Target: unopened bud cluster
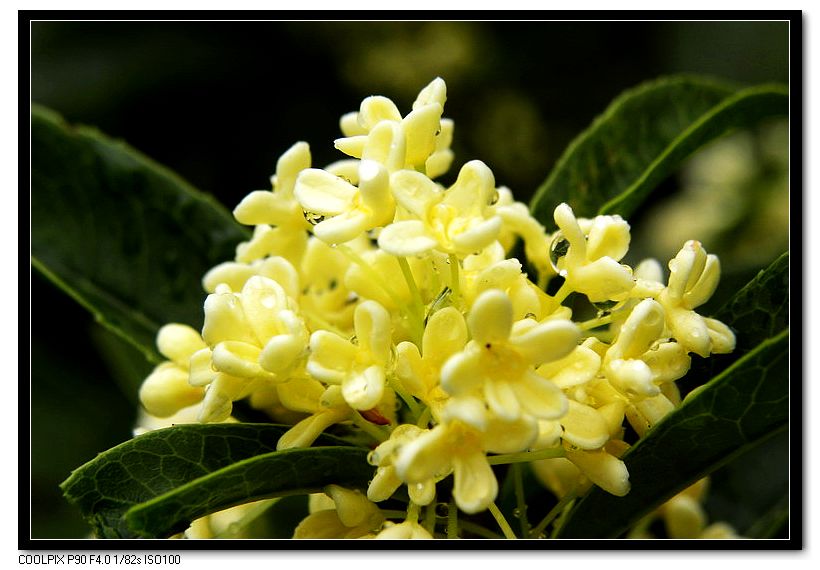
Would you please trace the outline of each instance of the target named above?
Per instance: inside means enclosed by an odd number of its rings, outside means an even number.
[[[405,485],[412,504],[425,507],[437,500],[436,483],[452,475],[454,504],[466,514],[487,510],[498,495],[498,483],[491,464],[531,454],[540,479],[557,493],[562,487],[594,484],[617,496],[629,492],[629,473],[619,458],[628,446],[623,439],[627,423],[641,436],[681,402],[675,381],[688,373],[691,353],[704,357],[734,349],[734,335],[727,326],[696,311],[713,294],[720,276],[719,260],[696,241],[686,242],[668,265],[668,278],[658,262],[648,259],[633,269],[622,262],[630,243],[630,225],[619,216],[577,217],[566,203],[554,209],[555,232],[548,232],[480,160],[466,162],[448,188],[434,181],[451,167],[453,122],[442,116],[446,95],[445,81],[437,78],[422,90],[404,117],[392,101],[381,96],[366,97],[358,111],[343,116],[336,148],[349,157],[322,168],[312,167],[308,144],[299,141],[279,158],[271,189],[250,192],[233,211],[239,223],[254,227],[252,239],[238,246],[235,259],[216,266],[205,275],[204,325],[201,331],[175,323],[160,329],[158,348],[167,358],[144,382],[139,396],[149,414],[166,418],[184,409],[196,409],[199,422],[230,422],[234,402],[245,399],[276,422],[293,425],[278,442],[278,449],[310,446],[323,431],[337,424],[350,425],[374,438],[369,461],[378,469],[365,494],[334,487],[327,492],[339,508],[316,512],[297,529],[297,536],[314,536],[324,528],[346,528],[345,536],[417,537],[430,534],[410,518],[399,525],[385,520],[376,505]],[[531,272],[509,252],[520,240]],[[584,317],[575,309],[581,299],[592,311]]]

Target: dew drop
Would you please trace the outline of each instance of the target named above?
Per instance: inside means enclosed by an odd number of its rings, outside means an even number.
[[[500,198],[500,193],[496,190],[494,190],[492,195],[490,197],[488,202],[490,206],[497,204]]]
[[[550,247],[549,254],[550,262],[554,270],[560,274],[558,264],[561,259],[566,256],[570,246],[569,241],[563,236],[562,232],[559,231],[552,240]]]
[[[316,225],[325,220],[325,216],[313,212],[303,211],[303,215],[305,219],[308,223],[312,225]]]
[[[440,502],[435,505],[435,513],[437,517],[445,518],[449,516],[449,504],[442,502]]]
[[[522,511],[520,510],[521,509],[515,508],[512,513],[514,517],[518,519],[521,518],[522,514]]]

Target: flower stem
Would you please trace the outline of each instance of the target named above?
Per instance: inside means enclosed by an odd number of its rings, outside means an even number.
[[[386,434],[382,429],[368,421],[356,410],[352,417],[354,424],[364,431],[369,435],[381,443],[389,439],[389,434]]]
[[[531,530],[530,535],[532,538],[536,538],[540,537],[550,523],[576,498],[576,491],[574,488],[564,496],[559,501],[547,514],[539,523],[536,527]]]
[[[461,296],[460,289],[459,260],[455,254],[450,254],[448,259],[450,267],[452,299],[457,302]]]
[[[513,478],[517,507],[517,511],[521,528],[521,537],[528,537],[530,532],[530,526],[527,515],[527,505],[524,491],[522,467],[520,463],[513,463],[510,468],[511,474]]]
[[[561,457],[565,457],[565,450],[560,447],[550,448],[534,451],[514,453],[510,454],[492,455],[487,457],[488,462],[492,465],[528,462],[537,460]]]
[[[502,531],[506,539],[515,539],[517,538],[512,530],[512,529],[507,521],[494,502],[489,505],[490,512],[495,519]]]
[[[451,497],[448,506],[447,521],[446,534],[448,539],[455,539],[459,538],[458,533],[459,526],[458,521],[458,510],[453,497]]]
[[[416,283],[407,259],[399,256],[397,259],[411,295],[411,303],[410,312],[413,316],[414,325],[413,330],[414,340],[420,348],[424,326],[424,307],[420,292]]]
[[[613,314],[610,314],[603,317],[593,319],[578,323],[578,327],[582,330],[588,330],[596,328],[611,323],[613,319]]]

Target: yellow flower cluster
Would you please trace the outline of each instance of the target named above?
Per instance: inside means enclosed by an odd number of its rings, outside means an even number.
[[[630,242],[630,225],[619,216],[576,217],[568,204],[558,205],[553,216],[558,229],[550,234],[506,188],[497,186],[490,168],[476,159],[463,165],[449,188],[433,180],[451,166],[453,121],[442,117],[446,96],[445,81],[436,78],[420,93],[405,117],[387,97],[367,97],[357,111],[343,116],[336,148],[349,157],[321,169],[312,167],[308,144],[298,142],[279,158],[271,190],[252,191],[233,211],[239,223],[254,226],[253,238],[237,247],[236,258],[212,269],[202,278],[207,295],[202,332],[174,323],[161,329],[157,347],[168,359],[145,380],[140,396],[148,413],[164,417],[195,405],[201,422],[229,421],[234,403],[241,399],[292,427],[278,443],[278,449],[308,446],[333,424],[354,425],[374,438],[370,461],[378,469],[365,495],[351,498],[335,487],[329,494],[337,503],[386,500],[405,484],[413,505],[432,505],[438,482],[452,474],[454,503],[466,514],[491,509],[499,488],[491,464],[544,460],[545,481],[570,464],[577,484],[593,483],[618,496],[629,492],[629,477],[623,462],[625,423],[642,435],[681,401],[674,382],[688,371],[691,352],[701,356],[733,350],[735,337],[726,325],[695,312],[714,292],[720,273],[719,261],[696,241],[688,241],[670,263],[667,280],[659,263],[649,260],[633,269],[622,263]],[[303,522],[296,534],[309,537],[319,518],[354,535],[421,536],[428,534],[413,521],[385,527],[377,509],[337,507]],[[509,253],[519,239],[535,275]],[[585,318],[571,294],[592,311]]]

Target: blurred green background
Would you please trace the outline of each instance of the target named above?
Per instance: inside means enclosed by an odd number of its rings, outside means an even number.
[[[444,115],[455,120],[455,163],[442,182],[450,182],[461,164],[476,157],[491,166],[498,184],[510,187],[518,200],[527,201],[567,145],[623,90],[666,73],[701,73],[745,84],[789,81],[789,22],[488,22],[454,21],[376,22],[124,22],[32,21],[31,26],[31,100],[59,111],[68,121],[93,125],[111,136],[122,139],[218,199],[230,210],[251,190],[267,188],[278,156],[298,139],[309,142],[316,166],[341,158],[331,142],[339,135],[338,118],[372,94],[387,95],[406,113],[419,90],[437,75],[446,79],[449,94]],[[31,427],[31,538],[85,537],[88,529],[73,507],[64,502],[57,485],[77,466],[130,437],[137,411],[136,387],[148,369],[69,298],[33,272]],[[661,189],[664,200],[633,218],[633,262],[645,255],[659,256],[664,264],[688,238],[697,238],[723,258],[726,283],[741,282],[788,247],[788,130],[784,121],[725,139],[700,153]]]

